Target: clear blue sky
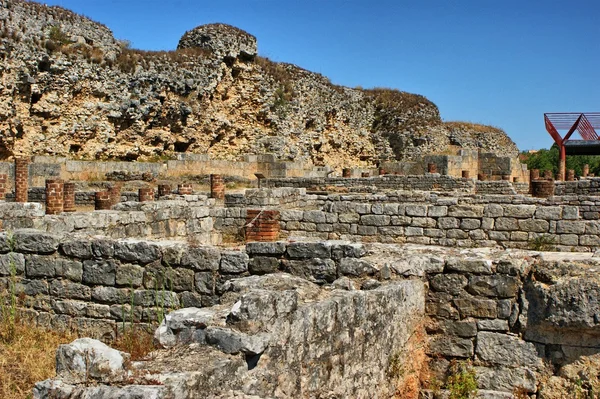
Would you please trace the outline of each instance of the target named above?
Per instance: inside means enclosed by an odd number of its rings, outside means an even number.
[[[462,120],[493,125],[503,128],[522,150],[548,147],[553,143],[543,124],[543,112],[581,112],[600,111],[600,0],[426,0],[420,1],[330,0],[51,0],[46,4],[63,6],[108,26],[117,38],[130,40],[135,48],[150,50],[173,50],[185,31],[205,23],[224,22],[243,29],[257,37],[259,54],[277,61],[289,62],[327,76],[335,83],[352,87],[389,87],[424,95],[437,104],[444,120]]]

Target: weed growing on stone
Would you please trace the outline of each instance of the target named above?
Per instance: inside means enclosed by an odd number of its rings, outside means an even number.
[[[447,381],[446,387],[450,392],[449,399],[468,399],[475,398],[478,392],[475,371],[470,361],[459,361],[453,360],[450,365],[450,375]]]
[[[555,240],[552,236],[548,235],[540,235],[536,237],[529,240],[528,245],[529,249],[537,251],[553,251],[555,248],[555,244],[556,244]]]

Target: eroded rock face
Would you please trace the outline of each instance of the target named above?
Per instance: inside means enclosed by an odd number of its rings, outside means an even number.
[[[217,24],[203,25],[195,28],[185,33],[179,42],[178,49],[201,48],[211,51],[219,57],[224,58],[236,59],[241,56],[250,59],[257,55],[257,42],[255,37],[240,29],[226,24]]]
[[[0,5],[0,18],[7,37],[0,37],[0,52],[6,56],[0,66],[0,160],[13,156],[42,154],[94,159],[145,160],[185,153],[209,154],[214,159],[238,159],[241,155],[271,153],[281,160],[305,161],[336,168],[374,165],[378,159],[403,160],[418,159],[425,154],[448,151],[454,148],[448,129],[442,124],[437,107],[423,96],[392,90],[360,90],[334,85],[325,77],[290,64],[276,63],[256,56],[256,39],[250,34],[224,24],[204,25],[188,32],[181,38],[178,51],[150,52],[129,49],[115,39],[108,28],[63,9],[19,0],[4,0]],[[481,139],[468,135],[460,139],[460,146],[504,155],[509,147],[500,143],[511,142],[503,132]]]

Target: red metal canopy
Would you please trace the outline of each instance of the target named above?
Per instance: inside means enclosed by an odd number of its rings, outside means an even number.
[[[559,147],[559,179],[563,181],[565,177],[566,159],[567,152],[574,154],[600,155],[600,138],[595,130],[600,128],[600,112],[588,112],[586,113],[545,113],[544,117],[546,129]],[[570,140],[571,136],[576,130],[584,140]],[[567,131],[563,138],[558,131]],[[571,147],[568,141],[572,141]],[[567,151],[570,147],[572,151]]]

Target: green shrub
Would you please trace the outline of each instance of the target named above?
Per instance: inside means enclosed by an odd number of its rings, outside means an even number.
[[[449,399],[468,399],[475,398],[478,392],[475,371],[470,361],[457,361],[453,360],[450,365],[450,375],[447,381],[446,387],[450,392]]]

